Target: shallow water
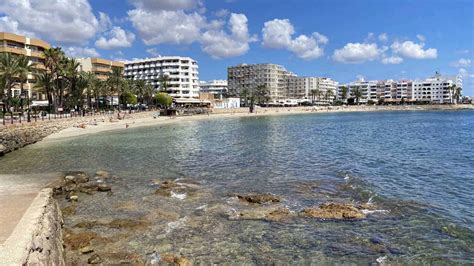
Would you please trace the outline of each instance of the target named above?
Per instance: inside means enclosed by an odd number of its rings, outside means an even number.
[[[0,174],[13,173],[17,174],[64,171],[85,171],[91,174],[98,170],[107,170],[120,178],[112,181],[113,195],[102,193],[82,197],[76,215],[66,219],[66,225],[71,226],[80,221],[114,218],[145,218],[153,222],[147,230],[130,230],[124,233],[120,230],[100,227],[92,229],[106,237],[122,239],[109,245],[107,249],[124,250],[151,258],[155,252],[178,253],[194,262],[281,263],[332,263],[337,262],[374,263],[378,258],[405,263],[471,263],[474,259],[474,121],[474,111],[438,112],[420,112],[396,112],[298,115],[227,119],[191,122],[175,125],[135,128],[33,145],[0,158]],[[233,193],[268,192],[282,196],[284,205],[296,213],[303,208],[329,201],[339,201],[363,203],[371,201],[384,211],[369,214],[367,219],[354,221],[329,221],[295,218],[280,222],[253,220],[229,220],[229,213],[248,207],[232,198]],[[201,187],[195,195],[178,194],[171,198],[155,195],[156,186],[150,185],[152,180],[174,180],[179,178],[196,183]]]

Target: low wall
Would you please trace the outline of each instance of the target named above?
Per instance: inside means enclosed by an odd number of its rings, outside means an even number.
[[[117,113],[109,115],[71,118],[54,120],[48,120],[28,123],[0,126],[0,156],[30,144],[35,143],[52,134],[70,127],[80,126],[83,124],[88,124],[100,122],[108,122],[112,119],[117,119]],[[140,112],[142,113],[126,114],[124,119],[145,117],[146,116],[150,116],[151,112]]]
[[[61,212],[57,203],[52,197],[53,193],[52,188],[47,188],[39,192],[39,193],[25,213],[13,232],[5,242],[0,247],[0,260],[3,265],[65,265],[62,235],[62,226],[63,222]]]

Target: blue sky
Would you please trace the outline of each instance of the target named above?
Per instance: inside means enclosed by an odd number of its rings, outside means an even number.
[[[340,82],[349,82],[361,77],[368,79],[411,79],[429,77],[436,71],[446,74],[462,74],[464,81],[464,95],[474,95],[474,0],[385,0],[328,0],[322,1],[284,0],[122,0],[64,0],[60,2],[52,0],[3,0],[0,4],[0,31],[11,31],[35,36],[61,46],[70,56],[97,56],[113,59],[128,59],[150,57],[158,55],[175,55],[190,56],[199,62],[201,80],[225,79],[228,66],[244,63],[278,63],[301,76],[328,76]]]

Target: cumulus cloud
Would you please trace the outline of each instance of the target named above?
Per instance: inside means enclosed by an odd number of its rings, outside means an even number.
[[[69,47],[65,47],[64,50],[65,54],[70,57],[82,58],[87,57],[98,57],[101,55],[93,48],[83,47],[71,46]]]
[[[226,17],[231,13],[226,9],[221,9],[215,12],[215,16],[219,17],[223,18],[221,17]]]
[[[150,49],[146,49],[146,52],[155,57],[159,57],[160,55],[157,49],[155,48],[148,48]]]
[[[98,48],[105,49],[114,49],[127,47],[131,47],[135,37],[134,33],[128,32],[119,27],[114,27],[111,31],[105,34],[105,36],[100,37],[95,43],[95,44]]]
[[[407,58],[418,59],[433,59],[437,58],[437,49],[433,48],[429,48],[425,50],[423,49],[425,45],[424,43],[415,43],[411,41],[407,41],[403,42],[395,41],[391,46],[392,51],[395,53]]]
[[[399,64],[403,62],[403,58],[396,56],[392,56],[390,57],[385,57],[382,59],[382,63],[385,64]]]
[[[263,37],[262,45],[267,48],[286,49],[294,53],[296,56],[305,60],[310,60],[318,58],[324,54],[324,49],[319,46],[328,43],[328,38],[320,33],[316,32],[309,36],[305,35],[300,35],[293,39],[295,32],[294,28],[289,19],[274,19],[274,20],[265,22],[264,27],[262,30],[262,39]]]
[[[228,34],[223,30],[211,30],[204,33],[201,39],[203,51],[215,58],[219,59],[220,58],[235,57],[246,53],[249,49],[249,42],[256,40],[248,34],[248,21],[246,16],[242,14],[236,14],[232,13],[229,20],[229,28],[230,34]]]
[[[150,1],[140,0],[135,3],[135,9],[128,11],[128,17],[146,45],[156,45],[165,43],[178,44],[185,44],[200,43],[204,52],[217,59],[238,56],[246,53],[249,49],[249,43],[257,39],[250,35],[248,29],[248,21],[246,16],[242,14],[231,14],[227,23],[224,19],[230,13],[226,10],[220,10],[215,14],[219,19],[213,20],[209,20],[202,12],[203,7],[201,1]],[[229,29],[225,28],[226,23]]]
[[[130,0],[130,1],[136,8],[144,10],[174,10],[187,9],[191,9],[195,7],[199,4],[199,2],[195,0]]]
[[[378,40],[382,42],[386,42],[388,41],[388,37],[387,33],[383,33],[378,36]]]
[[[199,39],[201,29],[205,24],[205,18],[195,12],[189,14],[184,12],[183,10],[171,11],[165,10],[151,11],[144,9],[135,9],[128,12],[129,17],[132,23],[139,33],[146,45],[156,45],[164,43],[183,44],[189,44]]]
[[[18,21],[14,20],[7,16],[3,16],[5,17],[0,17],[0,31],[7,32],[15,33],[17,34],[26,35],[31,37],[35,37],[35,34],[31,32],[24,30],[19,29],[19,25]]]
[[[460,59],[456,61],[451,63],[451,66],[456,67],[467,67],[471,66],[472,62],[470,59],[460,58]]]
[[[356,64],[363,63],[367,61],[372,61],[380,58],[385,51],[386,47],[379,48],[376,43],[348,43],[342,48],[335,50],[332,57],[335,61],[343,63],[347,63]]]
[[[26,32],[31,32],[42,36],[46,36],[55,41],[67,43],[82,43],[94,36],[100,29],[99,21],[93,13],[88,0],[64,0],[60,1],[52,0],[25,0],[21,1],[15,0],[2,0],[0,3],[0,13],[6,14],[7,19],[2,19],[2,23],[7,25],[11,28]]]

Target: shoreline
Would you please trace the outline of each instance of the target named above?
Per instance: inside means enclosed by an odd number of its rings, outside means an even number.
[[[368,106],[326,107],[298,107],[276,108],[257,108],[255,113],[249,113],[248,108],[230,109],[217,109],[212,113],[208,115],[177,116],[172,118],[168,117],[163,117],[153,118],[151,111],[148,117],[144,117],[134,118],[112,122],[101,122],[96,125],[88,125],[84,128],[74,127],[69,127],[58,132],[46,136],[41,142],[46,142],[104,132],[120,130],[131,128],[145,127],[159,125],[165,125],[177,123],[185,123],[197,121],[218,119],[251,117],[276,116],[306,114],[344,113],[367,112],[415,111],[451,111],[474,110],[474,105],[450,105],[442,106],[422,105],[420,106],[417,105],[413,106]]]

